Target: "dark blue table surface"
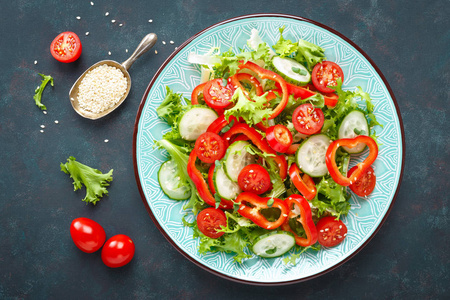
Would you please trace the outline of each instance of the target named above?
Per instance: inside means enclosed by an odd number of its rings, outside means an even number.
[[[167,1],[92,1],[53,1],[3,1],[0,11],[0,194],[0,299],[20,298],[31,299],[147,298],[170,299],[210,298],[225,299],[286,299],[359,298],[384,299],[432,299],[448,297],[450,258],[449,227],[449,130],[448,113],[450,77],[450,10],[448,1],[209,1],[205,0]],[[174,249],[153,224],[141,200],[135,181],[132,159],[132,136],[137,109],[147,85],[158,68],[177,46],[206,27],[225,19],[251,13],[282,13],[298,15],[320,22],[337,30],[360,46],[376,63],[390,84],[398,102],[405,127],[406,154],[403,180],[395,205],[381,230],[359,254],[338,269],[310,281],[282,287],[257,287],[231,282],[208,273],[190,262]],[[140,58],[131,69],[133,85],[126,102],[114,113],[98,121],[83,119],[72,110],[67,94],[73,82],[87,67],[102,59],[125,60],[143,36],[153,31],[160,37],[155,49]],[[111,269],[104,266],[98,253],[86,254],[76,249],[69,235],[69,225],[74,218],[82,216],[92,218],[104,226],[107,236],[122,233],[131,236],[137,246],[133,262],[123,268]],[[114,179],[109,189],[109,194],[94,207],[83,202],[84,190],[75,192],[68,176],[60,171],[59,164],[72,155],[84,163],[104,171],[114,168]],[[78,33],[83,43],[83,56],[73,64],[60,64],[49,55],[49,44],[58,33],[68,30]],[[52,74],[56,86],[45,89],[43,101],[49,110],[46,116],[34,105],[33,93],[40,80],[37,73]],[[45,125],[44,133],[40,133],[40,125]],[[176,43],[163,45],[161,41]]]

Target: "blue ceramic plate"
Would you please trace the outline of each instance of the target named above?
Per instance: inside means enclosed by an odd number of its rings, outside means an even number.
[[[187,41],[167,59],[151,81],[143,98],[137,116],[134,135],[134,164],[137,183],[150,216],[170,243],[186,257],[194,263],[215,274],[232,280],[261,285],[286,284],[308,279],[322,274],[338,266],[355,254],[369,241],[380,227],[392,206],[401,178],[403,166],[403,128],[394,96],[387,82],[377,67],[363,51],[348,39],[332,29],[318,23],[303,18],[286,15],[250,15],[228,20],[207,28]],[[258,29],[264,41],[272,46],[278,39],[280,26],[286,26],[284,33],[285,38],[293,40],[304,39],[324,48],[327,59],[340,65],[345,75],[344,89],[354,90],[358,85],[371,95],[375,105],[375,113],[383,128],[375,127],[381,145],[379,155],[373,166],[377,177],[377,186],[368,199],[362,199],[352,194],[350,213],[342,219],[348,228],[348,235],[344,242],[333,248],[323,249],[317,252],[311,250],[302,254],[295,265],[283,263],[283,258],[266,259],[255,256],[241,263],[234,262],[233,255],[220,252],[201,255],[197,252],[198,240],[192,238],[192,229],[182,226],[183,206],[185,202],[169,200],[158,186],[157,174],[160,166],[167,158],[166,153],[154,148],[154,140],[158,140],[171,128],[157,116],[156,109],[164,98],[167,86],[189,98],[194,87],[200,83],[200,71],[198,67],[187,62],[189,52],[204,54],[212,47],[219,47],[224,51],[231,47],[235,52],[245,47],[252,28]],[[360,155],[352,157],[352,166],[367,156],[367,150]]]

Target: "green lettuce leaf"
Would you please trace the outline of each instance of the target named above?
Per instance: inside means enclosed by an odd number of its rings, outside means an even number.
[[[324,54],[324,49],[319,46],[304,40],[300,39],[298,42],[297,52],[294,58],[299,62],[305,64],[308,70],[311,72],[314,66],[318,63],[322,62],[326,58]]]
[[[91,203],[95,205],[104,195],[108,195],[107,186],[109,186],[109,182],[113,180],[112,174],[114,173],[112,168],[108,173],[104,174],[100,171],[92,168],[88,166],[76,161],[74,157],[70,156],[67,163],[63,164],[62,162],[60,165],[61,169],[64,173],[69,174],[74,181],[73,183],[74,187],[74,191],[81,189],[83,184],[86,188],[86,196],[82,201],[87,203]]]
[[[294,53],[298,49],[297,44],[292,42],[291,40],[287,40],[283,37],[283,33],[285,29],[285,26],[284,26],[280,28],[279,27],[280,37],[276,44],[272,46],[276,53],[277,54],[281,57],[289,56]]]
[[[225,110],[224,114],[227,118],[231,116],[238,118],[242,117],[247,124],[251,126],[260,122],[269,117],[273,113],[273,109],[269,108],[265,106],[267,102],[267,92],[261,96],[253,96],[250,98],[254,101],[249,101],[249,99],[245,96],[243,91],[239,87],[234,93],[231,102],[234,102],[236,104],[232,108]]]
[[[182,111],[184,106],[181,101],[182,97],[182,94],[175,93],[166,85],[166,94],[165,98],[160,105],[156,110],[159,117],[167,121],[168,124],[172,126],[175,124],[178,116]]]
[[[38,73],[43,79],[42,78],[41,84],[40,86],[36,88],[34,97],[32,98],[35,100],[35,104],[42,110],[46,110],[46,106],[41,102],[43,92],[48,82],[50,82],[51,86],[54,86],[53,79],[50,75],[43,75],[45,74]]]

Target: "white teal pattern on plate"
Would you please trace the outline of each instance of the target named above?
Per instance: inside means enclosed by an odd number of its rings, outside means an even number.
[[[284,17],[256,17],[236,20],[211,28],[199,35],[178,52],[167,64],[155,80],[143,105],[141,115],[137,125],[136,146],[136,159],[139,181],[148,204],[160,226],[177,246],[194,260],[212,270],[231,278],[256,283],[278,283],[299,280],[321,273],[340,263],[360,248],[371,236],[378,227],[390,207],[399,183],[402,163],[402,140],[400,123],[394,103],[385,84],[369,61],[351,45],[340,37],[321,27],[305,21]],[[244,47],[253,27],[258,29],[264,41],[272,46],[279,38],[279,28],[285,24],[284,38],[293,40],[304,39],[324,48],[327,59],[339,64],[345,73],[344,89],[354,90],[358,85],[371,95],[375,105],[375,114],[384,128],[375,127],[381,145],[378,158],[373,166],[377,177],[377,185],[373,193],[365,200],[352,194],[350,213],[342,219],[348,228],[348,236],[342,244],[333,248],[325,248],[318,252],[310,250],[302,254],[295,266],[283,263],[282,258],[266,259],[255,256],[241,263],[234,262],[231,254],[221,253],[199,254],[197,250],[198,240],[192,238],[192,229],[184,227],[181,220],[185,213],[182,208],[185,203],[168,199],[158,185],[157,174],[160,166],[167,158],[166,153],[154,148],[154,140],[159,140],[170,128],[164,121],[159,119],[156,113],[156,109],[164,98],[167,86],[189,99],[193,88],[200,83],[200,69],[186,62],[189,52],[204,54],[212,47],[219,47],[224,52],[231,47],[235,52]],[[367,150],[360,155],[352,157],[352,166],[367,156]]]

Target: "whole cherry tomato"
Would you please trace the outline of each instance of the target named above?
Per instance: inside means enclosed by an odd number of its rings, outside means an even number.
[[[96,222],[90,219],[86,218],[77,218],[72,221],[70,228],[70,233],[73,240],[76,246],[82,251],[88,253],[92,253],[100,249],[104,243],[106,238],[105,232],[102,226]]]
[[[135,251],[135,246],[132,240],[128,236],[121,234],[114,236],[107,240],[102,250],[101,257],[104,264],[111,268],[115,268],[123,266],[129,263],[132,259],[134,255]]]

